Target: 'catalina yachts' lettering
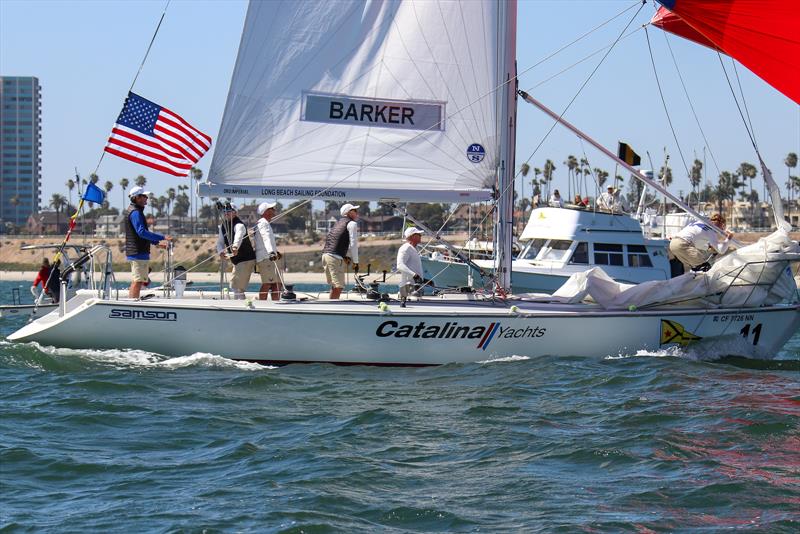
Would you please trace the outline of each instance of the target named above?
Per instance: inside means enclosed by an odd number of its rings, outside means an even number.
[[[154,310],[139,310],[117,309],[112,309],[109,314],[109,318],[116,319],[148,320],[163,321],[177,321],[177,312],[170,312]]]
[[[520,328],[504,327],[498,322],[491,323],[487,326],[474,326],[460,325],[456,322],[447,322],[443,325],[429,325],[422,321],[414,325],[405,324],[401,325],[398,321],[389,320],[380,324],[376,330],[376,336],[383,337],[426,339],[475,339],[480,340],[476,348],[484,350],[494,338],[516,339],[523,338],[539,338],[545,335],[547,329],[537,326]]]

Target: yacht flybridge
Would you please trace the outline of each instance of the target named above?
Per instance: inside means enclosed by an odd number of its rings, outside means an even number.
[[[495,265],[489,290],[414,297],[405,302],[372,290],[345,301],[331,301],[300,294],[279,302],[230,300],[189,292],[175,299],[168,288],[163,296],[140,302],[118,297],[106,286],[91,295],[81,294],[9,336],[9,340],[77,348],[129,347],[173,355],[209,352],[236,359],[275,363],[316,362],[422,365],[477,361],[513,355],[568,355],[601,357],[677,346],[718,355],[770,357],[797,331],[800,321],[796,287],[787,266],[799,258],[797,243],[790,241],[780,212],[776,210],[777,233],[728,256],[707,272],[633,285],[619,284],[597,268],[575,275],[554,295],[514,295],[511,277],[513,175],[517,99],[536,106],[613,159],[613,155],[516,86],[516,2],[489,0],[462,2],[251,1],[208,181],[199,188],[204,195],[429,202],[496,202]],[[619,158],[614,161],[703,221],[703,217]],[[603,250],[595,244],[589,250],[595,263],[604,252],[612,266],[617,250]],[[567,246],[573,258],[581,241],[580,235]],[[375,125],[378,111],[389,119]],[[623,255],[639,254],[635,249],[623,249]],[[406,110],[393,117],[390,107]],[[367,109],[373,113],[369,121],[362,120]]]
[[[668,240],[645,238],[639,222],[625,214],[573,208],[542,207],[533,210],[519,240],[523,249],[511,263],[512,270],[511,281],[514,293],[552,293],[562,286],[570,276],[600,266],[614,280],[629,284],[670,278],[670,266],[667,254]],[[444,287],[460,287],[479,284],[480,278],[473,268],[461,261],[437,250],[435,254],[423,257],[423,266],[427,278]],[[488,273],[494,268],[493,259],[474,259],[473,263]]]

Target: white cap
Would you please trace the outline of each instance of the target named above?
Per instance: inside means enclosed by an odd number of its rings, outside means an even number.
[[[257,211],[258,215],[263,215],[267,210],[271,208],[275,208],[277,206],[277,202],[275,201],[267,201],[260,203],[257,208]]]
[[[232,212],[237,212],[238,210],[237,206],[235,204],[228,202],[226,202],[224,206],[222,211],[225,213]]]
[[[416,234],[424,234],[424,231],[421,230],[413,226],[411,226],[406,229],[403,234],[404,238],[407,239]]]
[[[134,187],[130,189],[128,193],[128,197],[131,198],[136,197],[134,196],[144,195],[148,196],[152,194],[150,191],[146,191],[144,187],[138,186],[134,186]]]
[[[348,213],[353,210],[357,210],[360,206],[355,205],[348,203],[347,203],[342,206],[341,205],[340,212],[341,216],[345,216]]]

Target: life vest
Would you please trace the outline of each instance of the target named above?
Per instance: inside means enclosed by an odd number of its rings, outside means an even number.
[[[349,217],[341,217],[334,225],[328,233],[325,240],[325,244],[323,249],[323,253],[333,254],[344,258],[347,254],[349,247],[349,234],[347,230],[347,226],[350,221]]]
[[[144,213],[144,208],[131,203],[126,212],[126,217],[125,248],[126,256],[133,256],[144,253],[149,254],[150,252],[151,242],[139,236],[136,231],[131,220],[131,216],[134,211],[139,211],[142,215],[143,222],[145,230],[149,229]]]
[[[255,251],[250,240],[249,235],[246,234],[239,247],[237,253],[231,260],[233,264],[237,264],[241,262],[256,259]],[[226,250],[230,251],[230,244],[229,237],[227,234],[227,224],[223,224],[219,226],[225,243]],[[231,230],[235,232],[236,225],[241,224],[245,224],[237,217],[232,218],[230,225]]]

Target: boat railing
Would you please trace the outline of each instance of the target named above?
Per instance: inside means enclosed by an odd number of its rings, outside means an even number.
[[[80,269],[89,273],[88,289],[96,291],[98,298],[109,298],[114,279],[112,260],[112,251],[107,245],[99,244],[94,246],[73,262],[61,273],[60,280],[62,298],[59,301],[59,316],[63,317],[67,308],[67,295],[68,283],[71,275]],[[99,282],[95,280],[96,269],[97,265],[102,265],[101,274]],[[89,267],[84,269],[85,265]]]

